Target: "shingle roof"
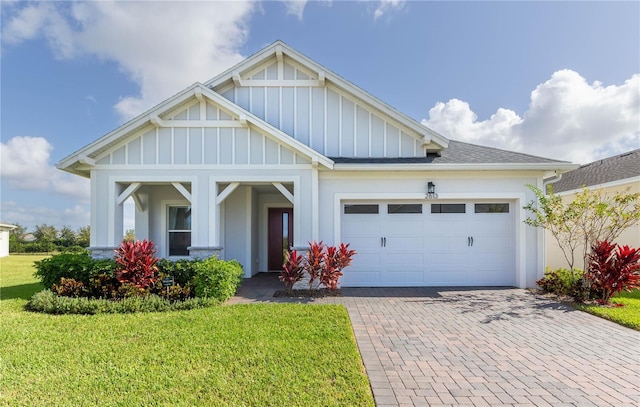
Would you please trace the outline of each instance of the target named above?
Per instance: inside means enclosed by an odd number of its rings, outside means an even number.
[[[330,157],[335,163],[356,164],[367,164],[371,163],[380,164],[396,164],[415,163],[426,164],[430,163],[437,164],[492,164],[549,163],[568,163],[565,161],[561,161],[520,153],[489,147],[481,146],[453,140],[450,140],[448,148],[442,150],[441,155],[433,154],[429,154],[425,157],[407,158],[352,158]]]
[[[559,181],[553,184],[553,192],[559,192],[597,185],[624,179],[640,176],[640,149],[632,151],[615,156],[599,160],[582,166],[574,170],[564,173]]]

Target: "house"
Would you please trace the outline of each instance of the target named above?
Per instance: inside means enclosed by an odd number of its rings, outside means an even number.
[[[309,241],[348,242],[358,253],[342,279],[343,286],[533,286],[544,269],[544,234],[522,223],[527,215],[521,207],[535,198],[524,184],[542,186],[544,177],[577,167],[569,163],[450,140],[379,100],[279,40],[205,83],[196,83],[60,161],[57,168],[91,179],[91,249],[94,256],[111,256],[123,235],[123,203],[131,198],[135,203],[135,238],[154,240],[160,256],[172,258],[217,256],[240,261],[248,278],[259,272],[280,270],[286,248],[304,249]]]
[[[640,193],[640,148],[632,151],[586,164],[574,170],[564,173],[558,181],[552,184],[553,192],[562,197],[564,202],[570,202],[574,200],[577,193],[582,192],[585,186],[590,190],[600,190],[609,197],[619,193]],[[550,233],[547,233],[546,244],[547,266],[553,269],[569,267],[557,243]],[[633,247],[640,247],[640,224],[627,229],[616,239],[616,243]],[[575,267],[584,269],[584,263],[581,254],[577,254]],[[580,253],[582,253],[582,248],[579,248]]]
[[[5,257],[9,255],[9,247],[10,231],[15,229],[15,225],[6,224],[4,223],[0,223],[0,258]]]

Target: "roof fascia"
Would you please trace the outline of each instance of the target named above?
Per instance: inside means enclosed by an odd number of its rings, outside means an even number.
[[[204,83],[204,85],[213,88],[232,80],[234,72],[243,72],[262,62],[271,57],[281,50],[285,54],[299,64],[313,71],[320,73],[324,73],[325,79],[333,83],[340,88],[356,97],[361,99],[368,103],[380,111],[390,116],[415,132],[423,135],[422,144],[434,143],[444,148],[448,148],[448,139],[431,129],[425,126],[348,81],[340,76],[290,47],[282,41],[277,41],[266,47],[219,75]]]
[[[335,163],[333,169],[336,171],[525,171],[529,170],[534,171],[557,171],[564,172],[572,170],[579,166],[577,164],[565,163],[508,163],[504,164],[500,163],[467,164],[461,163],[433,164],[429,163],[409,163],[387,164],[347,164]]]

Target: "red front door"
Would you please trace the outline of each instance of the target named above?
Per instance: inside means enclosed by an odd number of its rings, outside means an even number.
[[[268,217],[268,270],[282,270],[285,252],[293,245],[293,208],[269,208]]]

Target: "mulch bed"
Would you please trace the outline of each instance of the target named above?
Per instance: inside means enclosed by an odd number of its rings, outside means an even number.
[[[316,290],[302,289],[294,289],[290,294],[288,290],[279,290],[274,293],[273,297],[282,298],[313,298],[336,297],[342,297],[342,293],[340,289],[338,289],[331,291],[325,288]]]

